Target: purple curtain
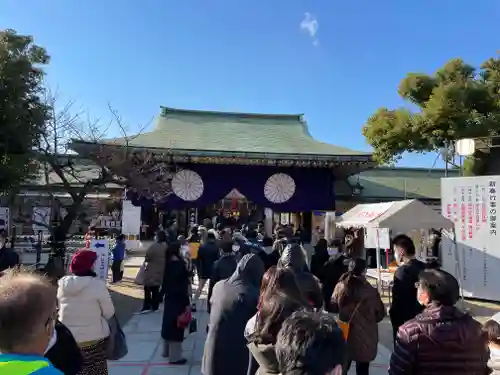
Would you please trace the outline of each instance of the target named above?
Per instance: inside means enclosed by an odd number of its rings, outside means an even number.
[[[334,177],[331,169],[311,168],[289,168],[258,166],[191,164],[189,164],[180,166],[184,169],[191,170],[199,174],[203,182],[204,187],[202,195],[196,201],[188,202],[183,200],[174,194],[170,195],[160,203],[157,203],[159,209],[166,210],[193,207],[200,208],[217,202],[224,198],[232,189],[236,189],[250,201],[262,207],[268,207],[277,212],[292,212],[320,210],[335,210],[335,198],[333,189]],[[295,192],[290,199],[282,203],[271,203],[264,194],[264,187],[269,177],[277,173],[282,173],[291,177],[295,184]],[[129,197],[135,205],[152,205],[151,201],[131,193]]]

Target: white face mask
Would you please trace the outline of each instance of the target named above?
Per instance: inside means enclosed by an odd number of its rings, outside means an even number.
[[[180,251],[181,249],[181,254],[184,256],[188,255],[189,251],[189,246],[187,245],[182,245]]]
[[[44,354],[45,354],[56,344],[57,340],[57,333],[55,327],[53,328],[53,332],[46,349],[45,350]]]
[[[240,246],[235,244],[235,245],[232,246],[233,253],[234,252],[238,252],[240,250]]]
[[[500,360],[500,348],[489,345],[490,357],[493,361],[497,361]]]
[[[330,256],[334,256],[338,255],[339,251],[338,248],[334,247],[328,248],[327,249],[328,255]]]

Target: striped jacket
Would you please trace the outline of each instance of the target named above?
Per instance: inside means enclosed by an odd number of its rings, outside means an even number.
[[[64,375],[61,371],[57,370],[46,358],[37,356],[18,355],[10,354],[0,354],[0,375]]]

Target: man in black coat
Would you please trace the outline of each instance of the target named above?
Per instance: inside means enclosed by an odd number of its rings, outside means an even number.
[[[14,268],[20,265],[20,259],[18,254],[11,248],[6,248],[7,242],[7,238],[6,234],[3,230],[0,234],[0,274],[10,268]]]
[[[233,274],[236,269],[237,261],[232,249],[232,242],[228,242],[221,244],[222,255],[214,264],[211,276],[209,283],[207,300],[208,312],[210,314],[210,301],[215,284],[219,281],[227,279]]]
[[[407,235],[402,234],[395,237],[393,241],[393,247],[396,260],[400,265],[395,273],[392,289],[392,301],[389,313],[393,329],[394,339],[400,326],[422,312],[423,308],[417,300],[417,285],[419,273],[426,268],[425,263],[415,258],[416,253],[414,243]]]

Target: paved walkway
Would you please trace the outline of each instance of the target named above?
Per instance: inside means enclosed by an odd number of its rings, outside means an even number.
[[[205,308],[205,296],[203,295],[195,314],[198,321],[198,332],[187,336],[183,344],[184,355],[188,360],[188,364],[183,366],[173,366],[168,364],[168,360],[161,356],[161,344],[160,335],[162,315],[162,311],[143,315],[134,315],[123,328],[127,338],[129,353],[122,361],[109,361],[109,375],[201,375],[200,368],[206,334],[205,328],[208,322],[208,315]],[[371,375],[387,374],[390,351],[380,344],[377,357],[371,366]],[[354,367],[348,374],[355,374]]]

